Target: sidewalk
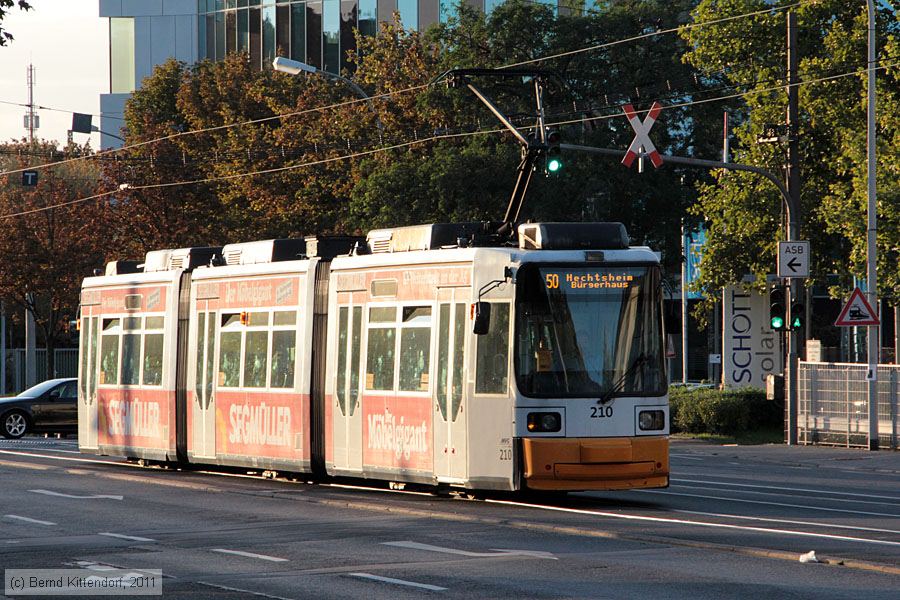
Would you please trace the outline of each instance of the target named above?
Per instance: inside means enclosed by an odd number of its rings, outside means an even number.
[[[823,446],[789,446],[781,444],[738,446],[714,444],[702,440],[680,439],[671,439],[671,453],[701,456],[731,456],[746,461],[779,465],[827,468],[835,468],[879,473],[900,474],[900,452],[888,449],[872,452],[865,450]]]

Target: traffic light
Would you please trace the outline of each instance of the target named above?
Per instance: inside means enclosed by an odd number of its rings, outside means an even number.
[[[546,152],[546,173],[551,174],[556,173],[562,169],[563,165],[561,157],[561,150],[560,146],[561,140],[561,135],[558,129],[554,128],[548,128],[545,139],[547,147]]]
[[[800,303],[791,303],[791,314],[790,321],[791,319],[790,330],[798,330],[804,327],[805,321],[805,306]]]
[[[778,284],[773,284],[770,288],[769,293],[770,311],[769,309],[770,319],[770,328],[777,331],[782,331],[786,329],[786,318],[785,295],[784,285]]]

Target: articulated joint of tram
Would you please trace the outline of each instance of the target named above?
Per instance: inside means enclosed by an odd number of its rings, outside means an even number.
[[[522,438],[525,485],[530,489],[568,491],[583,490],[611,490],[667,487],[669,483],[669,446],[668,437],[653,437],[640,438]]]

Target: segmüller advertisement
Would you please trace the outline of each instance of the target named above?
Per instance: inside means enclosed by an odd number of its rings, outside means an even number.
[[[739,287],[732,286],[724,289],[723,300],[723,351],[722,356],[723,382],[726,387],[734,388],[751,386],[765,389],[766,376],[771,373],[782,373],[782,352],[780,334],[768,328],[768,302],[766,296],[755,291],[746,291]]]

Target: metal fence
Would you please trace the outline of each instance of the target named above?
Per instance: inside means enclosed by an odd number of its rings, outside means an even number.
[[[25,349],[7,349],[6,364],[6,379],[4,393],[9,394],[15,394],[22,391],[26,388]],[[76,377],[78,372],[78,348],[73,348],[54,349],[54,373],[50,373],[50,378]],[[47,358],[46,349],[37,348],[35,352],[35,370],[37,382],[47,379]]]
[[[802,444],[822,444],[867,447],[869,427],[866,364],[800,362],[798,397],[798,441]],[[881,448],[897,449],[900,442],[900,402],[898,398],[900,390],[900,365],[879,365],[877,379],[878,420],[879,444]]]

